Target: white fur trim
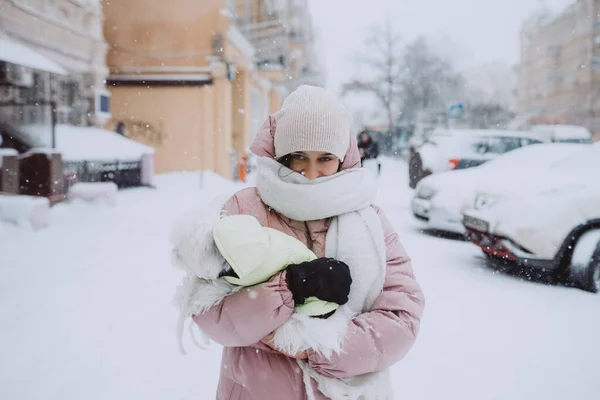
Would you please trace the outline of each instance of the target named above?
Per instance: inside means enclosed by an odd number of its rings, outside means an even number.
[[[185,321],[195,314],[200,314],[223,300],[223,298],[240,289],[222,280],[217,278],[220,272],[227,267],[227,263],[218,250],[213,239],[213,228],[216,221],[220,218],[225,199],[218,197],[208,205],[198,206],[188,211],[177,220],[170,233],[171,253],[171,264],[187,273],[182,280],[182,284],[177,288],[174,300],[175,305],[179,308],[179,316],[176,329],[180,353],[185,354],[183,339]],[[197,341],[193,333],[193,322],[190,322],[190,335],[194,343],[199,347],[204,348],[210,343],[209,339],[200,329],[201,342]]]
[[[275,331],[274,340],[275,346],[288,354],[295,354],[310,349],[328,358],[331,357],[332,352],[340,353],[343,340],[344,339],[351,316],[348,309],[340,307],[332,316],[327,319],[314,318],[300,313],[294,313],[288,321]]]
[[[191,275],[204,279],[216,279],[218,275],[223,269],[226,264],[224,259],[218,250],[214,242],[213,235],[213,228],[215,223],[220,217],[220,209],[223,207],[213,206],[198,209],[200,208],[193,209],[184,214],[174,225],[170,234],[171,250],[171,264]]]
[[[182,284],[178,287],[173,301],[180,311],[177,327],[177,333],[179,348],[183,355],[185,352],[183,342],[183,328],[186,320],[193,315],[200,314],[212,307],[218,304],[227,296],[240,290],[240,288],[229,284],[222,279],[210,281],[204,280],[197,277],[189,275],[183,278]],[[190,327],[191,337],[195,344],[202,348],[206,347],[210,342],[209,338],[199,329],[203,344],[199,344],[196,340]]]
[[[191,315],[201,314],[216,305],[220,304],[225,297],[240,290],[241,287],[232,285],[221,279],[209,281],[192,276],[188,276],[183,278],[182,284],[177,289],[174,301],[178,305],[183,307],[186,314]]]
[[[314,379],[320,392],[334,400],[393,400],[393,392],[388,369],[377,373],[367,374],[348,379],[325,379],[319,374],[310,368],[306,362],[299,360],[297,362],[304,375],[305,387],[306,385],[307,377]],[[312,385],[306,389],[310,396],[312,393]]]

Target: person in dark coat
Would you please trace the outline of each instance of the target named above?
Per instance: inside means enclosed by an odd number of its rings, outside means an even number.
[[[367,131],[363,131],[360,135],[358,142],[358,146],[360,153],[361,161],[361,165],[364,166],[366,160],[377,160],[379,153],[378,142],[374,141],[371,135]],[[378,174],[381,169],[381,164],[377,161]]]

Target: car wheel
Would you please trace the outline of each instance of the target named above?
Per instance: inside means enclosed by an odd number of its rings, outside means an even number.
[[[517,268],[516,264],[512,263],[501,257],[496,256],[483,252],[484,255],[488,261],[488,265],[499,271],[509,273],[515,271]]]
[[[600,290],[600,229],[585,232],[578,240],[575,245],[571,259],[569,270],[569,280],[582,289],[597,294]]]

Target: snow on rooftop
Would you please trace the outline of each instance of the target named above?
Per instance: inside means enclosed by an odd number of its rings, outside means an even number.
[[[115,160],[126,161],[138,160],[145,154],[154,154],[154,149],[109,130],[93,127],[84,127],[58,124],[56,128],[56,150],[62,154],[63,161],[111,161]],[[35,148],[51,148],[51,127],[44,125],[25,125],[18,127],[18,131],[28,146]]]
[[[66,76],[67,72],[59,65],[45,56],[25,46],[12,41],[6,38],[0,38],[0,60],[6,62],[23,66],[42,71],[45,71]]]
[[[154,154],[154,148],[144,145],[111,131],[104,129],[92,127],[80,127],[65,125],[57,125],[56,130],[56,148],[61,152],[64,161],[103,160],[138,160],[145,154]]]

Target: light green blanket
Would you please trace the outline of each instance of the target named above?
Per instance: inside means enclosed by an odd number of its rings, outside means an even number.
[[[261,226],[255,217],[247,215],[235,215],[221,218],[216,224],[213,231],[214,240],[221,254],[239,277],[223,277],[227,282],[240,286],[252,286],[266,281],[272,276],[283,270],[290,264],[295,264],[316,259],[316,255],[301,242],[295,238],[274,229]],[[324,315],[338,309],[338,304],[327,302],[314,297],[306,299],[304,304],[295,306],[295,310],[301,313],[314,316]]]

